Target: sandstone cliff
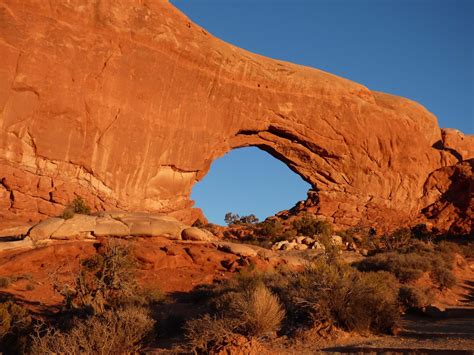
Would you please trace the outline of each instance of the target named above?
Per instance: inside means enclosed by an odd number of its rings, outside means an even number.
[[[88,2],[79,0],[0,0],[0,219],[39,219],[45,216],[58,214],[75,195],[82,195],[97,209],[145,210],[166,212],[188,221],[200,215],[189,198],[192,186],[206,174],[213,160],[238,147],[257,146],[281,160],[312,185],[318,193],[318,212],[342,226],[367,223],[379,226],[394,226],[430,217],[443,228],[460,224],[454,207],[447,220],[432,212],[442,202],[449,176],[456,176],[459,163],[472,185],[472,166],[464,162],[474,157],[473,138],[452,130],[442,135],[435,117],[420,105],[407,99],[373,91],[361,85],[318,70],[262,57],[224,43],[193,23],[166,1],[105,0]],[[472,205],[472,189],[462,197]]]

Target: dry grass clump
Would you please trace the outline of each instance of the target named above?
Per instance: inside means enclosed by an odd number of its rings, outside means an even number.
[[[45,329],[37,328],[36,334],[32,338],[31,353],[36,354],[56,353],[79,354],[83,353],[96,354],[136,353],[142,349],[142,342],[150,333],[153,329],[154,321],[143,307],[131,306],[126,306],[128,307],[105,311],[101,314],[83,319],[78,318],[73,321],[71,327],[66,330],[60,330],[56,328],[48,327]]]
[[[273,333],[279,330],[282,321],[285,315],[285,312],[277,296],[262,284],[258,284],[254,289],[240,294],[235,301],[234,310],[238,319],[240,320],[240,324],[241,329],[244,334],[257,337]]]
[[[260,281],[240,284],[238,281],[231,286],[230,284],[215,288],[210,300],[211,312],[199,318],[186,322],[184,329],[190,347],[193,352],[204,353],[214,350],[238,336],[253,337],[272,336],[278,331],[285,316],[285,312],[277,296],[273,293]]]

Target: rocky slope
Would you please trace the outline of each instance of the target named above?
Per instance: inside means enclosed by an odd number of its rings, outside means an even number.
[[[59,213],[75,195],[81,195],[98,210],[158,211],[171,214],[188,223],[201,216],[189,198],[192,186],[206,175],[213,160],[238,147],[257,146],[281,160],[312,185],[317,194],[317,211],[342,227],[363,223],[383,227],[400,225],[430,218],[441,228],[456,226],[457,230],[470,231],[469,220],[472,215],[472,164],[466,161],[474,157],[474,139],[455,131],[441,131],[434,116],[420,105],[407,99],[372,91],[361,85],[318,70],[262,57],[224,43],[193,23],[166,1],[70,1],[0,0],[0,211],[0,219],[38,220]],[[471,188],[461,193],[463,208],[446,196],[461,169]],[[437,212],[450,208],[448,219]]]

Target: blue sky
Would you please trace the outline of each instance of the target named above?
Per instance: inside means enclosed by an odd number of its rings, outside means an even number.
[[[440,126],[456,128],[474,135],[474,0],[186,0],[171,0],[175,5],[196,23],[223,40],[256,53],[275,58],[321,69],[358,82],[372,89],[406,97],[421,103],[437,116]],[[221,223],[226,210],[243,214],[254,213],[261,218],[290,207],[298,200],[304,198],[307,185],[280,162],[254,147],[234,151],[213,163],[210,173],[193,189],[192,196],[211,221]],[[275,195],[284,189],[286,193],[275,201]],[[255,175],[249,176],[234,172],[244,170]],[[223,179],[228,179],[224,185],[218,182]],[[249,184],[255,186],[254,190],[248,190]]]

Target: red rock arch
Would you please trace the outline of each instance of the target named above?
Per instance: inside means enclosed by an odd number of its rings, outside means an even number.
[[[432,147],[443,138],[435,117],[421,106],[409,100],[372,91],[361,85],[318,70],[258,56],[220,41],[192,22],[166,1],[137,5],[132,1],[101,1],[98,6],[84,5],[83,1],[53,1],[44,3],[31,0],[0,2],[0,84],[0,218],[40,218],[58,213],[75,194],[83,195],[98,209],[154,210],[174,214],[189,220],[195,216],[189,196],[193,184],[204,176],[213,160],[236,147],[254,145],[265,149],[319,189],[320,201],[319,211],[341,225],[353,225],[365,220],[375,224],[396,225],[418,218],[419,211],[433,200],[423,188],[431,172],[459,161],[448,151]]]

